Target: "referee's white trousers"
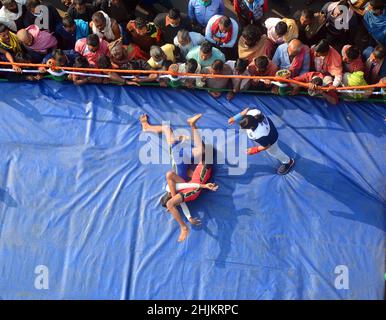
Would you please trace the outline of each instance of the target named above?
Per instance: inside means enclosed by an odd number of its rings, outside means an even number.
[[[269,147],[266,151],[269,155],[278,160],[283,164],[287,164],[290,162],[290,158],[282,151],[278,145],[278,141],[277,140],[274,144]]]

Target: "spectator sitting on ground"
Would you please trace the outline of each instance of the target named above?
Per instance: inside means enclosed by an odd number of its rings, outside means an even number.
[[[220,15],[224,14],[225,8],[223,0],[189,0],[188,7],[188,13],[189,17],[192,22],[193,28],[200,33],[204,33],[205,28],[207,24],[211,17],[215,15]]]
[[[185,58],[189,51],[193,48],[200,45],[201,43],[205,41],[205,40],[204,36],[199,33],[195,32],[190,32],[184,29],[180,30],[179,30],[175,38],[174,39],[174,45],[180,49],[181,57]]]
[[[75,51],[81,55],[87,58],[89,64],[93,67],[98,67],[98,60],[100,56],[105,55],[109,55],[108,44],[105,40],[101,39],[95,34],[90,34],[87,38],[83,38],[77,41],[75,47]]]
[[[278,69],[277,65],[272,62],[272,61],[265,56],[261,56],[256,58],[248,65],[248,70],[251,76],[266,76],[275,77],[278,70]],[[271,81],[269,80],[264,80],[264,88],[272,87],[271,86]],[[259,79],[253,79],[252,82],[255,86],[260,87],[261,87]]]
[[[20,29],[24,27],[24,23],[23,21],[26,11],[25,5],[26,0],[1,0],[2,7],[0,9],[0,23],[8,27],[12,32],[16,32]]]
[[[211,43],[207,41],[204,41],[201,45],[194,48],[190,50],[186,57],[186,59],[194,59],[197,61],[201,68],[204,68],[212,65],[212,63],[216,60],[220,60],[224,62],[225,62],[225,57],[223,53],[218,49],[213,47]]]
[[[88,23],[80,19],[75,19],[74,21],[71,17],[67,16],[62,19],[62,22],[58,24],[55,32],[57,36],[59,45],[62,49],[67,50],[73,49],[77,40],[87,37],[89,33],[89,27]]]
[[[169,68],[169,71],[171,71],[175,73],[183,73],[200,74],[201,72],[201,68],[197,61],[193,59],[190,59],[185,63],[172,64]],[[188,78],[173,77],[170,81],[171,87],[177,87],[182,86],[190,89],[194,87],[194,86],[198,87],[202,87],[205,85],[201,80],[201,78],[194,78],[186,77]]]
[[[308,91],[308,95],[313,96],[320,95],[330,103],[335,105],[339,102],[339,98],[335,90],[329,91],[320,90],[319,87],[328,87],[332,85],[333,81],[332,76],[325,76],[319,72],[308,72],[300,76],[294,78],[293,80],[301,82],[310,84]],[[293,88],[291,93],[290,91],[290,95],[297,95],[300,91],[301,87],[302,86],[290,83]]]
[[[73,0],[71,5],[70,6],[67,11],[67,15],[74,19],[74,20],[79,19],[89,22],[92,20],[92,15],[98,10],[92,4],[88,3],[87,4],[87,0]]]
[[[102,83],[107,84],[128,85],[132,85],[137,86],[139,85],[135,82],[125,79],[116,72],[112,72],[108,71],[109,72],[103,72],[104,75],[108,75],[108,78],[102,78]],[[98,59],[98,67],[102,69],[112,69],[112,65],[109,56],[105,55],[101,55]]]
[[[92,19],[90,23],[90,28],[94,34],[98,35],[98,37],[105,40],[109,42],[115,41],[121,37],[121,32],[120,28],[118,24],[115,20],[110,18],[107,14],[102,11],[98,11],[93,14]]]
[[[386,53],[386,48],[380,45],[379,45],[374,48],[370,47],[364,50],[363,54],[365,61],[366,59],[365,66],[365,70],[366,80],[369,84],[373,84],[378,83],[381,78],[386,77],[386,59],[385,61]]]
[[[220,60],[215,60],[210,67],[205,67],[202,71],[203,74],[226,75],[232,75],[233,73],[231,67]],[[205,83],[206,87],[210,89],[232,89],[232,83],[229,78],[204,78],[200,79]],[[221,95],[221,91],[217,91],[209,90],[210,95],[215,98],[219,98]]]
[[[179,10],[173,7],[168,13],[162,13],[158,14],[154,20],[154,22],[161,30],[163,41],[166,43],[173,43],[174,39],[177,35],[177,34],[181,29],[190,30],[191,26],[190,20],[188,18],[185,14],[181,14]]]
[[[50,69],[52,66],[59,67],[69,67],[73,65],[77,56],[74,50],[70,50],[64,51],[60,49],[56,49],[51,53],[47,54],[44,58],[42,62],[43,64],[47,64]],[[49,74],[48,77],[56,81],[63,81],[67,79],[69,75],[65,74],[61,75]],[[40,74],[35,76],[35,80],[41,80],[48,71],[46,67],[39,67]],[[58,72],[57,70],[53,70],[54,72]]]
[[[257,26],[253,25],[247,25],[243,30],[240,38],[238,44],[238,54],[240,59],[247,59],[250,63],[255,58],[259,56],[267,56],[268,58],[272,58],[274,51],[274,45],[272,41],[265,35],[260,32]]]
[[[269,39],[273,41],[277,46],[285,42],[289,42],[294,39],[298,38],[299,31],[295,20],[286,18],[281,19],[279,18],[268,18],[265,22],[265,26],[267,30],[267,35]]]
[[[344,72],[347,72],[352,73],[358,71],[364,71],[365,67],[361,56],[360,51],[356,46],[350,45],[345,45],[342,50],[342,56],[343,66]]]
[[[162,40],[161,35],[161,30],[153,23],[146,20],[142,18],[137,18],[137,19],[130,21],[127,26],[127,30],[130,36],[133,43],[137,44],[144,52],[149,52],[151,46],[156,45],[160,45]]]
[[[238,26],[237,22],[233,19],[226,16],[218,15],[214,15],[209,21],[206,27],[205,38],[212,43],[219,47],[231,48],[235,45],[238,35]]]
[[[334,48],[330,46],[327,40],[323,39],[316,45],[311,48],[311,65],[314,71],[320,72],[326,75],[331,75],[333,78],[333,86],[336,87],[340,86],[342,81],[343,75],[342,59],[340,55]]]
[[[73,74],[69,74],[68,76],[68,80],[72,81],[76,85],[81,85],[89,83],[100,83],[102,82],[102,78],[95,77],[89,76],[77,75]],[[93,66],[90,66],[87,59],[83,56],[79,56],[75,58],[75,63],[74,61],[73,67],[78,68],[93,68]],[[87,73],[90,74],[89,70]]]
[[[272,60],[274,64],[276,64],[279,69],[285,69],[291,71],[291,77],[294,77],[300,75],[309,71],[310,67],[310,50],[308,46],[304,45],[301,41],[297,39],[293,39],[288,43],[283,44],[278,47]]]

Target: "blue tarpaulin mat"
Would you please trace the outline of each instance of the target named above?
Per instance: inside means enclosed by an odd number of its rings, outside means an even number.
[[[385,240],[385,105],[366,102],[342,102],[337,106],[327,105],[323,100],[298,97],[239,95],[229,103],[224,97],[217,100],[203,92],[166,89],[101,86],[82,86],[43,81],[39,83],[1,83],[0,114],[0,299],[382,299],[384,295]],[[247,105],[256,106],[269,115],[278,128],[281,148],[297,160],[292,172],[285,176],[274,174],[278,163],[266,153],[249,156],[247,172],[238,176],[229,174],[229,164],[216,165],[213,179],[220,187],[216,194],[205,190],[197,201],[188,204],[192,215],[202,219],[203,226],[192,229],[188,239],[181,244],[177,243],[179,227],[159,204],[170,164],[142,164],[138,155],[146,141],[141,141],[138,117],[145,111],[153,124],[169,119],[173,127],[186,129],[186,118],[198,112],[203,112],[200,127],[210,129],[228,129],[227,119]],[[40,266],[44,266],[47,286],[36,286]]]

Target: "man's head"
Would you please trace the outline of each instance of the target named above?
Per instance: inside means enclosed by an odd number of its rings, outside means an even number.
[[[313,84],[317,86],[323,86],[323,80],[322,78],[318,76],[314,76],[311,80],[311,84]]]
[[[314,49],[315,49],[315,55],[318,57],[323,57],[327,56],[328,52],[329,52],[330,48],[328,41],[325,39],[323,39],[316,45]]]
[[[101,55],[98,59],[98,67],[102,69],[112,69],[112,66],[110,58],[106,55]]]
[[[323,79],[321,77],[315,76],[311,79],[311,81],[310,83],[314,85],[319,87],[323,86]],[[321,93],[321,91],[317,89],[316,90],[314,89],[309,88],[308,90],[308,94],[311,96],[314,96]]]
[[[106,25],[106,20],[102,12],[100,11],[98,11],[94,13],[92,17],[92,21],[96,28],[101,32],[105,29]]]
[[[239,58],[236,62],[234,67],[236,74],[240,75],[243,74],[248,66],[248,60]]]
[[[39,12],[36,12],[36,8],[40,5],[42,4],[40,0],[27,0],[26,2],[26,6],[27,10],[33,14],[37,14]]]
[[[185,69],[187,73],[196,73],[198,66],[198,64],[196,60],[194,59],[188,59],[185,66]]]
[[[255,130],[259,124],[261,122],[264,120],[264,116],[261,111],[255,116],[249,115],[247,115],[239,122],[240,128],[244,129],[248,129]]]
[[[148,32],[148,21],[145,19],[141,17],[139,17],[134,20],[135,31],[140,35],[143,36],[147,34]]]
[[[75,61],[73,66],[77,68],[89,68],[90,66],[88,62],[87,58],[83,57],[84,56],[79,56],[75,58]]]
[[[94,53],[98,51],[99,47],[99,43],[100,43],[99,37],[95,34],[91,34],[87,36],[87,45],[89,50]]]
[[[17,37],[19,40],[21,42],[26,46],[28,47],[33,45],[34,41],[34,39],[32,35],[25,29],[20,29],[17,33]]]
[[[375,62],[379,62],[383,60],[385,58],[386,54],[386,48],[380,45],[379,45],[377,46],[376,46],[370,56],[370,61]]]
[[[261,36],[261,33],[256,25],[249,24],[243,29],[242,36],[244,40],[245,45],[249,48],[250,48],[256,45],[256,43],[260,40]]]
[[[0,23],[0,40],[5,43],[9,44],[10,40],[9,29],[4,25]]]
[[[73,0],[73,4],[75,9],[77,13],[81,14],[85,13],[87,8],[86,4],[86,0]]]
[[[66,66],[67,62],[68,61],[66,56],[62,50],[60,49],[56,49],[53,53],[53,55],[52,56],[55,61],[55,64],[60,67]]]
[[[185,29],[183,29],[178,31],[177,36],[178,43],[182,46],[187,46],[191,43],[191,39],[189,33],[189,31]]]
[[[167,207],[167,203],[171,198],[171,193],[167,192],[166,191],[162,197],[161,196],[160,202],[162,206],[166,208]]]
[[[211,67],[213,75],[214,74],[223,74],[224,68],[224,62],[220,60],[216,60],[212,63]]]
[[[62,20],[63,28],[64,28],[66,32],[73,33],[76,31],[76,25],[73,19],[69,16],[65,16]]]
[[[382,14],[385,5],[383,0],[370,0],[368,9],[375,15],[378,16]]]
[[[313,19],[314,19],[314,12],[310,9],[305,9],[301,11],[300,22],[300,24],[304,27],[305,27],[311,24]]]
[[[168,15],[169,20],[172,27],[178,27],[180,23],[181,19],[181,17],[180,10],[176,9],[177,8],[173,8],[169,10]]]
[[[358,58],[359,58],[360,54],[360,50],[355,46],[352,45],[349,47],[348,48],[343,56],[343,61],[347,63],[349,63]]]
[[[282,21],[281,21],[277,23],[275,27],[275,31],[278,37],[282,37],[287,33],[288,29],[288,27],[286,23]]]
[[[150,49],[150,55],[153,59],[156,65],[162,65],[165,60],[167,59],[166,55],[162,49],[158,46],[152,46]]]
[[[113,59],[120,60],[123,56],[123,52],[122,39],[120,38],[110,43],[109,44],[109,50],[111,55]]]
[[[294,39],[290,41],[288,45],[288,52],[289,56],[294,57],[299,54],[301,50],[303,45],[301,41],[297,39]]]
[[[18,12],[18,8],[17,4],[15,0],[1,0],[2,4],[5,8],[6,9],[11,12],[16,13]]]
[[[210,59],[212,55],[212,44],[208,41],[204,41],[200,46],[200,59],[203,61]]]
[[[265,56],[258,56],[254,61],[256,68],[258,73],[264,74],[266,72],[269,62],[268,58]]]
[[[230,30],[232,26],[232,22],[230,18],[226,16],[222,16],[220,19],[219,24],[219,31],[223,33],[225,33],[229,31]]]

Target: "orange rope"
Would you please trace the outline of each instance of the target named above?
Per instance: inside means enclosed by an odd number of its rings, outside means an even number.
[[[297,81],[280,77],[264,76],[253,76],[231,75],[203,74],[181,73],[177,73],[170,71],[144,70],[133,70],[111,69],[84,68],[68,67],[52,67],[51,65],[51,69],[56,70],[76,71],[81,72],[96,72],[111,73],[111,72],[127,74],[158,74],[162,75],[183,76],[188,76],[210,78],[219,78],[221,79],[226,78],[230,79],[234,78],[239,79],[258,79],[275,81],[289,83],[308,88],[310,84]],[[382,84],[378,83],[378,84],[363,86],[337,87],[333,90],[344,90],[363,89],[382,88],[386,87],[386,83]],[[50,66],[46,64],[18,63],[4,62],[0,62],[0,65],[13,65],[21,67],[34,67],[38,68],[42,67],[46,68],[50,68]],[[318,87],[318,90],[328,91],[331,88],[327,87]]]

